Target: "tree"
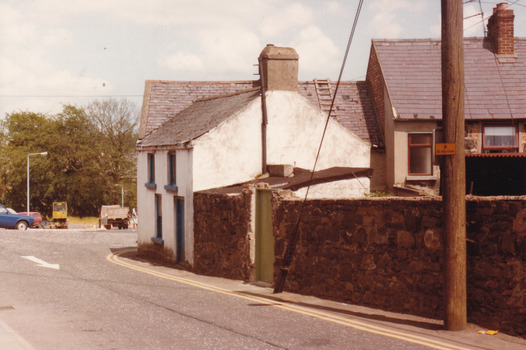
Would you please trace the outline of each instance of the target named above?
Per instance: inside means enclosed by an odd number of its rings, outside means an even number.
[[[68,215],[83,216],[97,216],[101,205],[120,203],[121,190],[114,184],[123,184],[126,192],[125,205],[136,206],[136,169],[135,146],[137,135],[136,130],[138,119],[137,109],[126,100],[118,101],[112,99],[105,101],[95,101],[87,107],[64,105],[61,114],[50,116],[29,112],[10,113],[0,125],[0,202],[20,211],[25,210],[27,176],[26,172],[27,154],[48,151],[48,157],[31,157],[30,177],[31,183],[31,208],[50,217],[52,201],[68,201]]]

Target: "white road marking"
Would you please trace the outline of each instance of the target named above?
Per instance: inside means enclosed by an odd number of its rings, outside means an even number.
[[[40,259],[33,256],[23,256],[21,257],[34,262],[37,263],[37,266],[42,267],[50,268],[54,269],[59,270],[60,268],[59,264],[51,264],[44,261]]]

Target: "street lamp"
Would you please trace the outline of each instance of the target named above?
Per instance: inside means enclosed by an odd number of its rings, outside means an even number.
[[[121,207],[124,207],[124,195],[123,184],[115,184],[115,186],[121,186]]]
[[[34,155],[38,155],[47,156],[48,154],[48,152],[41,152],[39,153],[29,153],[27,156],[27,213],[29,216],[30,208],[30,169],[29,156]]]

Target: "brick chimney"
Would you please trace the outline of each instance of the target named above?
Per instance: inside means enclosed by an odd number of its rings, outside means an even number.
[[[513,10],[508,9],[508,3],[500,3],[493,9],[493,13],[488,22],[488,36],[492,43],[495,55],[503,56],[515,56],[514,43],[514,15]]]
[[[259,60],[261,76],[262,81],[266,90],[276,90],[297,91],[298,87],[298,62],[299,56],[293,48],[283,47],[276,47],[269,43],[262,51],[259,57]]]

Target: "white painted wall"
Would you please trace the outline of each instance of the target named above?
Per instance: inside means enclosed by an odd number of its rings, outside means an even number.
[[[221,187],[251,180],[261,173],[262,165],[261,148],[261,99],[256,99],[235,116],[226,120],[213,130],[191,143],[194,150],[194,192],[206,189]]]
[[[321,111],[298,93],[289,91],[269,91],[267,95],[268,125],[268,164],[290,164],[307,169],[312,169],[320,143],[325,125],[326,117]],[[370,167],[370,145],[355,135],[332,118],[329,123],[316,169],[321,170],[336,166],[359,167]]]
[[[363,197],[365,193],[370,193],[370,179],[366,177],[362,177],[360,178],[350,179],[331,182],[330,183],[318,184],[311,186],[309,190],[308,199],[341,199]],[[307,188],[303,188],[294,192],[296,196],[304,198]]]
[[[167,154],[174,151],[162,150],[155,151],[155,189],[148,188],[144,185],[148,180],[148,167],[147,154],[152,152],[142,151],[138,153],[137,186],[139,222],[138,233],[138,243],[152,243],[151,238],[156,236],[156,218],[155,195],[161,193],[163,215],[162,222],[164,246],[176,252],[176,229],[175,204],[174,197],[184,197],[185,205],[185,258],[193,264],[193,197],[192,158],[193,150],[176,150],[176,183],[178,188],[177,192],[164,190],[169,181],[168,172],[169,163]]]

